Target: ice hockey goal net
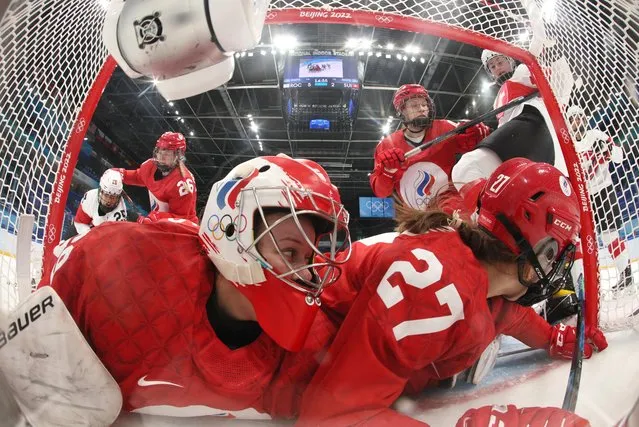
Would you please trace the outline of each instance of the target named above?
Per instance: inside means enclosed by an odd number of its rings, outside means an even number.
[[[571,181],[582,197],[584,215],[584,246],[588,322],[597,322],[606,330],[625,328],[639,321],[639,306],[637,261],[639,237],[637,179],[639,172],[637,85],[637,49],[639,20],[633,2],[618,0],[443,0],[437,1],[393,0],[273,0],[267,18],[267,24],[323,23],[372,26],[435,35],[502,52],[526,64],[534,75],[552,118],[568,165]],[[36,248],[42,246],[47,254],[59,239],[67,192],[80,145],[98,99],[114,67],[102,43],[100,31],[109,0],[13,0],[4,14],[0,28],[0,212],[0,308],[7,309],[16,304],[15,277],[15,236],[19,214],[33,214],[36,218],[32,239]],[[610,167],[616,201],[614,205],[596,199],[593,208],[608,212],[632,262],[633,282],[628,286],[614,288],[620,273],[615,267],[602,231],[612,228],[607,219],[594,223],[579,155],[575,151],[571,133],[564,120],[568,105],[580,105],[593,125],[603,130],[623,149],[625,160]],[[592,163],[591,158],[583,164],[585,170]]]

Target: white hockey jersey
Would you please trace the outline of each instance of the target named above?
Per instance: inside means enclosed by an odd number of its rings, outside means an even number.
[[[624,154],[622,148],[614,144],[609,136],[604,132],[598,129],[589,129],[585,134],[583,138],[575,144],[575,149],[579,155],[586,178],[588,190],[590,194],[594,194],[613,184],[612,178],[609,169],[610,160],[618,165],[624,161]]]
[[[555,162],[554,166],[567,176],[568,172],[562,151],[551,118],[541,97],[535,97],[498,115],[499,126],[501,126],[522,113],[525,105],[528,105],[537,109],[544,119],[550,133],[552,137],[555,150]],[[524,64],[520,64],[515,70],[512,77],[503,84],[499,91],[494,103],[493,108],[498,108],[518,97],[527,95],[537,88],[531,77],[530,71]]]
[[[93,189],[86,192],[79,206],[74,220],[74,224],[78,234],[84,234],[94,227],[106,222],[113,221],[127,221],[127,210],[123,199],[121,197],[117,206],[109,212],[101,216],[99,213],[99,206],[98,189]]]

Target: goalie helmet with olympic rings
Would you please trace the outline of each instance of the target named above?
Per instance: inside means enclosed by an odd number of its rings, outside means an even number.
[[[320,165],[309,160],[297,160],[284,155],[255,158],[236,166],[224,179],[214,184],[206,206],[199,232],[200,239],[207,253],[219,272],[237,288],[252,304],[260,327],[283,348],[296,351],[304,342],[318,309],[322,289],[336,281],[340,273],[339,265],[348,259],[348,253],[337,258],[338,251],[350,251],[350,237],[348,231],[349,214],[341,203],[339,194]],[[275,226],[287,219],[293,220],[313,254],[312,261],[302,267],[294,267],[287,261],[271,232]],[[258,251],[260,239],[272,239],[289,271],[276,271]],[[312,241],[299,223],[302,215],[309,216],[315,229],[316,236]],[[265,211],[273,209],[283,211],[283,216],[272,224],[267,223]],[[258,224],[265,230],[255,235]]]

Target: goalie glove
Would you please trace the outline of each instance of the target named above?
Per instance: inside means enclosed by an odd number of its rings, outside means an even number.
[[[552,327],[551,331],[549,351],[550,356],[554,358],[571,359],[577,343],[576,328],[560,323]],[[598,328],[594,327],[588,326],[585,332],[584,352],[583,356],[586,360],[591,357],[593,350],[599,352],[607,348],[608,344],[604,334]]]
[[[514,405],[494,405],[468,410],[457,422],[456,427],[485,427],[489,426],[512,427],[517,427],[521,426],[534,427],[560,426],[567,427],[589,427],[590,423],[585,419],[571,412],[559,408],[549,407],[544,408],[540,407],[518,408]]]

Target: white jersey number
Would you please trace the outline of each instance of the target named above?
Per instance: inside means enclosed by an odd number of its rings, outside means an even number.
[[[191,178],[185,179],[187,180],[177,182],[178,189],[180,197],[190,193],[193,193],[194,189],[194,184]]]
[[[409,261],[396,261],[392,263],[377,288],[377,292],[385,305],[389,309],[404,299],[400,286],[393,286],[388,279],[395,273],[400,273],[407,285],[420,289],[424,289],[437,282],[441,279],[443,267],[435,255],[428,250],[416,248],[410,251],[416,258],[427,262],[428,268],[424,271],[418,273]],[[447,307],[450,311],[450,315],[422,319],[406,320],[393,327],[393,333],[398,341],[408,336],[427,334],[442,331],[452,326],[455,322],[464,318],[463,305],[461,298],[454,284],[452,283],[435,292],[436,298],[441,305]]]

